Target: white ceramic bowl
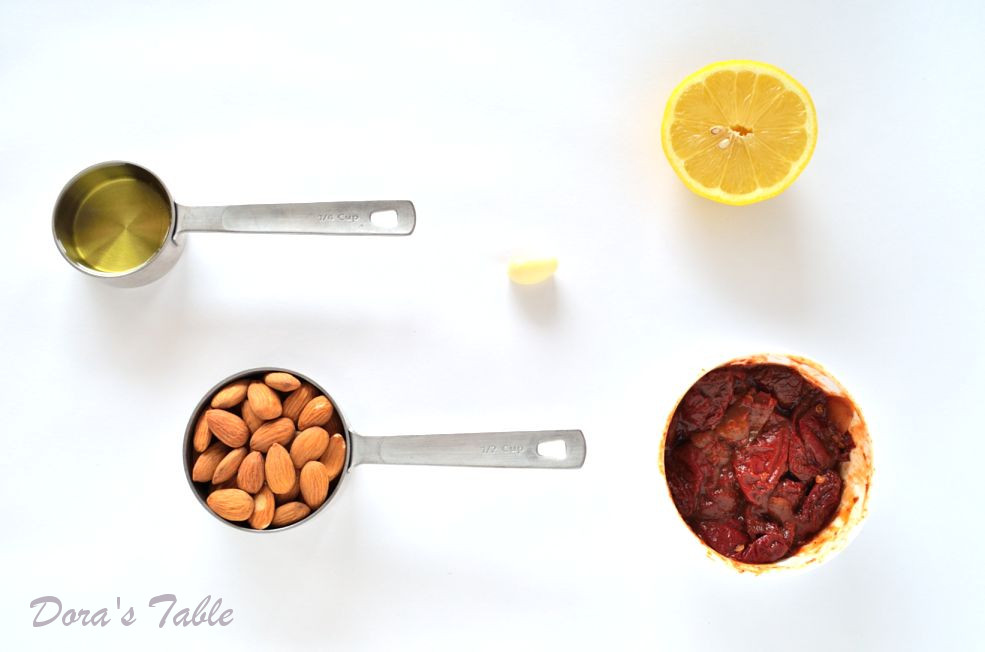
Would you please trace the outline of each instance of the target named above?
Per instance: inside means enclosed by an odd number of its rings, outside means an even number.
[[[847,401],[853,412],[848,429],[855,443],[848,462],[842,465],[841,473],[844,483],[842,498],[837,511],[831,522],[810,541],[797,550],[793,555],[770,564],[752,564],[740,562],[720,554],[705,544],[690,528],[680,515],[675,504],[672,508],[682,524],[704,549],[708,557],[722,562],[734,570],[743,573],[761,574],[781,570],[803,569],[818,565],[846,547],[858,532],[867,515],[873,474],[872,447],[868,427],[855,401],[833,375],[816,362],[803,357],[781,354],[756,354],[728,361],[713,368],[735,365],[776,364],[792,367],[829,395],[841,397]],[[684,388],[669,414],[662,434],[658,464],[663,478],[667,499],[673,502],[666,479],[664,464],[665,447],[671,419],[684,395],[710,368],[696,375],[691,383]]]

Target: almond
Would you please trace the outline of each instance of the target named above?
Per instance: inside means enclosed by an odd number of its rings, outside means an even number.
[[[215,442],[197,457],[192,470],[192,480],[196,482],[210,482],[214,474],[216,468],[229,450],[230,449],[220,442]]]
[[[246,423],[239,417],[232,413],[222,409],[211,409],[206,411],[206,417],[209,428],[222,442],[233,448],[244,446],[250,434]]]
[[[289,502],[276,508],[271,523],[272,526],[277,527],[288,525],[296,522],[304,518],[309,515],[311,511],[309,507],[303,503],[299,502]]]
[[[302,468],[308,461],[316,460],[322,456],[327,448],[329,441],[329,436],[326,430],[318,426],[314,426],[299,433],[290,446],[290,454],[296,468]]]
[[[247,425],[251,433],[255,433],[263,424],[263,420],[256,416],[248,400],[242,404],[242,418]]]
[[[329,433],[338,433],[343,432],[344,428],[340,417],[338,412],[336,410],[329,422],[322,427],[326,429]]]
[[[304,383],[297,389],[287,396],[283,402],[283,408],[282,415],[291,419],[297,421],[301,412],[308,402],[315,396],[316,392],[315,388],[308,383]]]
[[[239,489],[218,489],[209,494],[206,501],[209,507],[219,516],[230,521],[243,521],[249,519],[254,510],[254,500],[249,494]]]
[[[247,455],[240,465],[237,474],[237,487],[249,493],[254,494],[261,490],[264,484],[265,479],[263,454],[258,451],[253,451]]]
[[[298,418],[297,422],[299,430],[304,430],[312,426],[321,426],[328,422],[331,418],[335,408],[326,396],[319,396],[314,398],[305,405]]]
[[[245,447],[240,447],[229,451],[218,464],[213,474],[212,481],[213,484],[222,484],[234,477],[248,452]]]
[[[270,372],[264,378],[264,383],[273,389],[284,392],[291,392],[297,389],[301,386],[301,381],[289,373],[283,372]]]
[[[213,491],[221,489],[235,489],[239,488],[236,484],[236,479],[233,477],[226,481],[218,484],[214,483],[211,484],[211,490]]]
[[[276,392],[265,384],[258,382],[254,382],[249,385],[247,394],[250,406],[255,415],[264,421],[270,420],[281,416],[282,410],[282,406],[281,401]]]
[[[250,441],[250,446],[253,450],[257,450],[263,452],[267,452],[271,446],[276,443],[282,446],[287,446],[295,434],[295,427],[294,423],[290,418],[282,417],[273,421],[267,422],[254,433]]]
[[[300,493],[299,485],[296,481],[292,486],[291,489],[286,492],[280,493],[275,493],[276,502],[278,505],[294,501],[299,497]]]
[[[193,449],[197,452],[202,452],[207,449],[211,441],[212,436],[207,423],[204,413],[198,417],[195,427],[193,437]]]
[[[327,497],[329,485],[329,474],[325,466],[320,461],[309,461],[302,468],[299,481],[300,492],[306,504],[313,509],[319,507]]]
[[[285,493],[292,488],[296,480],[295,468],[288,452],[281,444],[273,443],[267,452],[265,463],[265,472],[266,482],[274,493]]]
[[[335,433],[331,438],[328,446],[325,452],[321,457],[319,461],[323,463],[327,470],[330,481],[335,479],[341,472],[345,463],[346,453],[346,443],[344,438],[341,434]]]
[[[210,404],[212,408],[227,409],[235,406],[242,402],[247,395],[248,381],[243,380],[232,383],[223,388],[213,396]]]
[[[265,529],[269,526],[274,516],[276,504],[274,496],[269,487],[264,486],[253,498],[254,504],[253,514],[249,517],[249,524],[252,528],[260,530]]]

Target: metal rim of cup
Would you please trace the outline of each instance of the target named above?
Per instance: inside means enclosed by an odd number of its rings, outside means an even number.
[[[113,160],[97,163],[86,168],[76,174],[64,185],[57,198],[53,208],[51,225],[53,238],[59,252],[66,261],[80,271],[89,275],[100,278],[115,278],[124,277],[135,273],[151,265],[161,254],[164,250],[168,240],[174,238],[176,231],[176,204],[167,187],[156,174],[142,166],[128,161],[118,160]],[[67,194],[85,177],[99,170],[113,167],[134,168],[145,174],[151,179],[167,200],[170,208],[170,221],[167,236],[155,252],[138,266],[119,272],[104,272],[90,267],[70,257],[63,241],[59,236],[57,226],[63,203],[68,200]],[[74,225],[69,228],[74,235]]]
[[[333,397],[320,385],[305,375],[290,369],[275,367],[259,367],[233,374],[216,384],[198,401],[187,424],[182,447],[183,465],[186,479],[190,488],[201,506],[214,518],[238,531],[260,534],[287,531],[312,520],[314,516],[326,508],[339,492],[350,467],[352,456],[352,439],[347,421]],[[199,488],[200,483],[193,482],[191,473],[196,453],[191,446],[198,417],[218,390],[237,380],[258,377],[272,372],[283,372],[291,374],[303,382],[307,382],[329,399],[342,425],[342,432],[346,445],[346,457],[341,471],[324,502],[305,517],[294,523],[276,528],[259,530],[224,519],[215,513],[206,503],[207,491]]]

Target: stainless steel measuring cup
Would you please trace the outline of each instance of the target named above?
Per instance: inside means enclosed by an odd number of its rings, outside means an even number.
[[[199,231],[253,233],[280,233],[346,235],[410,235],[415,228],[416,216],[413,203],[403,200],[191,207],[176,204],[164,184],[148,170],[133,163],[113,161],[96,164],[82,171],[67,183],[57,199],[53,213],[52,228],[56,244],[63,257],[79,271],[116,286],[135,287],[149,283],[161,277],[173,266],[181,252],[185,233]]]
[[[186,478],[190,487],[201,505],[218,520],[239,530],[254,532],[280,531],[294,527],[310,520],[332,502],[354,467],[363,464],[382,464],[481,467],[563,469],[581,468],[586,458],[586,443],[581,430],[553,430],[421,435],[363,436],[352,431],[332,396],[308,377],[289,369],[266,367],[247,370],[230,376],[217,384],[204,395],[193,411],[187,425],[183,442],[183,460]],[[311,385],[333,403],[336,431],[344,437],[346,445],[346,457],[342,472],[332,482],[326,500],[306,517],[292,524],[273,529],[256,530],[221,518],[208,507],[206,499],[213,487],[207,483],[196,483],[192,478],[192,470],[197,454],[193,449],[192,442],[198,418],[218,390],[238,380],[255,379],[272,372],[286,372]]]

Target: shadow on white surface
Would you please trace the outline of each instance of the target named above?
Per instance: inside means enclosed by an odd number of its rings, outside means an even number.
[[[187,268],[179,263],[165,278],[140,288],[124,289],[109,286],[95,280],[81,277],[75,280],[77,292],[73,293],[73,305],[69,308],[73,319],[88,341],[79,347],[79,351],[91,356],[90,364],[106,369],[112,369],[135,382],[142,382],[167,373],[167,363],[184,355],[182,348],[188,336],[183,328],[188,320],[187,301],[175,300],[175,295],[187,295],[191,282]]]
[[[223,529],[211,542],[222,550],[213,552],[219,575],[243,578],[236,591],[244,607],[241,622],[255,641],[285,649],[365,644],[368,639],[383,647],[403,641],[402,627],[409,620],[435,626],[432,635],[438,640],[447,635],[442,629],[443,612],[434,605],[446,605],[451,612],[462,608],[463,603],[472,606],[481,617],[483,610],[516,598],[516,592],[547,605],[574,599],[563,595],[562,590],[533,580],[517,582],[517,576],[497,572],[498,565],[478,564],[467,552],[452,558],[421,545],[428,535],[399,529],[400,525],[382,520],[386,511],[375,507],[370,491],[350,486],[342,502],[337,502],[311,522],[290,531],[252,536]],[[267,623],[292,622],[290,627],[270,627]],[[373,618],[390,613],[388,624]],[[364,623],[369,629],[362,631],[355,623]],[[348,482],[366,480],[349,477]]]
[[[313,373],[341,349],[368,350],[381,339],[389,341],[412,328],[406,322],[387,315],[375,320],[367,315],[333,310],[330,298],[317,293],[309,305],[289,305],[286,299],[271,298],[268,289],[263,301],[244,302],[237,299],[254,294],[245,286],[229,287],[219,270],[196,268],[193,259],[178,264],[165,278],[141,288],[123,289],[107,286],[90,279],[77,279],[69,310],[76,330],[86,342],[76,350],[87,358],[86,364],[127,377],[131,383],[159,384],[194,369],[208,368],[205,387],[226,375],[252,366],[273,365],[290,366],[302,360],[300,371]],[[323,288],[312,279],[312,292]]]
[[[720,204],[681,190],[677,221],[683,237],[682,246],[693,261],[690,270],[685,272],[700,280],[719,301],[744,314],[758,314],[770,319],[785,322],[803,323],[811,318],[812,300],[812,285],[809,276],[810,262],[804,260],[803,225],[797,190],[795,186],[782,195],[750,206],[737,207]]]
[[[728,582],[717,582],[716,591],[680,594],[693,602],[684,610],[712,614],[727,613],[744,621],[751,631],[767,631],[780,622],[803,634],[803,639],[789,642],[804,649],[826,649],[829,640],[838,635],[850,635],[853,649],[876,649],[883,640],[910,636],[922,620],[920,599],[908,590],[909,579],[906,573],[883,562],[886,552],[874,549],[861,550],[847,550],[816,568],[772,575],[732,577]],[[702,634],[704,649],[716,649],[735,645],[735,632],[727,628],[709,627]],[[872,618],[869,610],[873,607],[891,611],[892,631],[887,631],[887,622],[880,618]],[[906,638],[905,649],[933,649],[933,642]],[[840,606],[839,617],[833,621],[820,616],[835,600]],[[891,607],[886,599],[887,590],[895,596]]]
[[[558,287],[555,278],[551,278],[541,283],[533,285],[521,285],[510,283],[512,297],[520,312],[529,322],[541,328],[549,328],[558,322],[560,310],[560,301]]]

